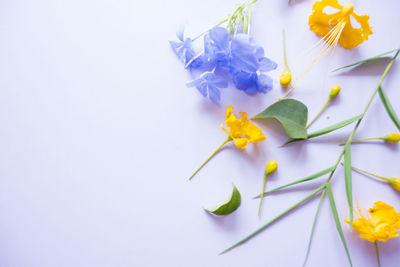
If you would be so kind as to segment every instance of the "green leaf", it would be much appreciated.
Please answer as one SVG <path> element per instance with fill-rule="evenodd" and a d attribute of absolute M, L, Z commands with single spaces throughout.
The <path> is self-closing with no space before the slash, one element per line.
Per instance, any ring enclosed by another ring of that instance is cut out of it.
<path fill-rule="evenodd" d="M 284 211 L 268 222 L 256 230 L 246 237 L 236 243 L 223 251 L 219 254 L 223 254 L 244 243 L 259 233 L 263 230 L 282 217 L 300 205 L 306 201 L 311 198 L 325 188 L 325 183 L 324 185 L 318 188 L 310 194 Z"/>
<path fill-rule="evenodd" d="M 397 51 L 397 49 L 393 49 L 395 50 L 388 51 L 386 52 L 373 57 L 368 58 L 363 60 L 358 61 L 353 63 L 336 69 L 331 72 L 335 72 L 342 69 L 347 68 L 361 64 L 363 64 L 369 62 L 374 61 L 383 57 L 389 54 L 393 53 Z"/>
<path fill-rule="evenodd" d="M 285 131 L 289 137 L 297 139 L 307 139 L 307 134 L 306 127 L 308 115 L 308 108 L 304 104 L 299 101 L 292 99 L 283 99 L 271 105 L 263 111 L 254 117 L 254 119 L 258 119 L 273 118 L 277 119 L 282 125 Z"/>
<path fill-rule="evenodd" d="M 352 228 L 353 218 L 353 207 L 352 186 L 352 177 L 351 156 L 351 151 L 350 142 L 349 142 L 345 144 L 344 153 L 344 161 L 345 179 L 345 183 L 347 198 L 349 206 L 350 214 L 350 225 Z"/>
<path fill-rule="evenodd" d="M 380 85 L 379 90 L 379 94 L 382 101 L 386 109 L 389 116 L 400 131 L 400 120 L 392 106 L 389 99 L 384 91 Z"/>
<path fill-rule="evenodd" d="M 341 225 L 335 202 L 331 187 L 330 183 L 327 183 L 326 186 L 327 194 L 329 199 L 332 212 L 335 222 L 337 230 L 339 234 L 346 252 L 350 264 L 352 267 L 352 263 L 350 255 L 346 241 L 344 235 Z"/>
<path fill-rule="evenodd" d="M 316 224 L 318 217 L 322 201 L 325 195 L 326 190 L 323 190 L 321 195 L 320 200 L 317 207 L 316 213 L 314 219 L 310 236 L 309 240 L 306 254 L 305 259 L 303 265 L 303 267 L 305 266 L 310 252 L 312 240 L 313 240 L 313 236 L 315 231 Z"/>
<path fill-rule="evenodd" d="M 349 119 L 335 124 L 317 131 L 308 134 L 307 139 L 315 138 L 316 137 L 327 134 L 333 131 L 337 130 L 346 126 L 362 118 L 362 114 L 359 115 Z M 298 141 L 303 140 L 301 139 L 292 139 L 288 141 L 287 141 L 284 145 Z"/>
<path fill-rule="evenodd" d="M 335 166 L 333 166 L 326 169 L 311 175 L 301 179 L 295 181 L 290 183 L 276 188 L 266 192 L 264 192 L 264 195 L 267 194 L 278 191 L 279 190 L 295 185 L 301 183 L 313 180 L 322 176 L 328 173 L 333 171 L 335 168 Z M 261 194 L 255 197 L 253 198 L 260 198 L 261 196 Z"/>
<path fill-rule="evenodd" d="M 228 197 L 226 201 L 220 205 L 214 208 L 206 209 L 205 210 L 216 215 L 221 216 L 230 214 L 239 208 L 239 207 L 241 203 L 241 197 L 240 193 L 234 184 L 232 193 L 230 197 Z"/>

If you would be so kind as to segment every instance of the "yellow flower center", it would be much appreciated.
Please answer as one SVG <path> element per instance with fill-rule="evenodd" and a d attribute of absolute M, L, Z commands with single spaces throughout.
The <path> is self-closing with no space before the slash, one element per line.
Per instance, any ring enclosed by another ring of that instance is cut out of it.
<path fill-rule="evenodd" d="M 345 5 L 344 5 L 341 11 L 343 16 L 345 16 L 346 17 L 351 15 L 352 12 L 353 14 L 354 6 L 354 5 L 350 3 L 349 3 Z"/>

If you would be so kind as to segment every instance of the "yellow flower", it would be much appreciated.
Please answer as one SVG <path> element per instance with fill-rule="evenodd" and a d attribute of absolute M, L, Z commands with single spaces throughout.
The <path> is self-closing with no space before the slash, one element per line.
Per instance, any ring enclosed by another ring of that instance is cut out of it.
<path fill-rule="evenodd" d="M 353 4 L 349 3 L 343 6 L 338 3 L 338 0 L 323 0 L 321 1 L 317 1 L 313 6 L 313 12 L 309 17 L 309 23 L 310 29 L 319 35 L 324 37 L 325 41 L 331 45 L 336 45 L 337 41 L 343 47 L 349 49 L 356 47 L 364 41 L 368 40 L 368 36 L 372 34 L 371 28 L 368 22 L 370 17 L 367 15 L 359 15 L 355 13 Z M 327 6 L 337 10 L 337 12 L 330 14 L 325 13 L 324 10 Z M 359 28 L 354 28 L 351 22 L 351 16 L 355 19 L 360 26 Z"/>
<path fill-rule="evenodd" d="M 221 125 L 222 130 L 225 131 L 234 142 L 236 146 L 242 149 L 246 148 L 247 143 L 252 142 L 256 142 L 263 141 L 267 138 L 263 134 L 261 129 L 256 126 L 247 119 L 247 112 L 240 112 L 241 118 L 238 120 L 232 112 L 233 110 L 232 106 L 229 106 L 226 111 L 226 117 L 225 124 L 231 129 L 227 130 Z"/>
<path fill-rule="evenodd" d="M 397 213 L 395 209 L 391 206 L 381 201 L 379 201 L 374 203 L 374 207 L 369 209 L 369 214 L 365 218 L 360 212 L 360 217 L 353 221 L 353 228 L 360 233 L 360 237 L 370 242 L 374 242 L 379 241 L 386 242 L 388 239 L 400 236 L 396 229 L 400 229 L 400 213 Z M 348 223 L 350 221 L 344 220 Z"/>

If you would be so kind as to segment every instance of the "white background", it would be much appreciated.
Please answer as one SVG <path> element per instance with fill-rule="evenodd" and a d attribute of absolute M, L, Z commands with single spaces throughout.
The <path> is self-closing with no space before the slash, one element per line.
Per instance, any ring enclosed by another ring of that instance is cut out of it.
<path fill-rule="evenodd" d="M 226 16 L 239 1 L 225 0 L 180 1 L 94 0 L 1 0 L 0 7 L 0 267 L 166 266 L 302 266 L 317 201 L 317 197 L 245 244 L 225 255 L 218 256 L 219 252 L 231 245 L 301 198 L 326 178 L 265 198 L 261 218 L 257 217 L 258 201 L 251 198 L 261 191 L 263 171 L 267 160 L 277 160 L 279 171 L 268 179 L 267 187 L 271 188 L 308 175 L 333 165 L 342 148 L 336 145 L 349 136 L 352 126 L 326 136 L 282 148 L 280 146 L 287 138 L 278 123 L 270 119 L 261 125 L 268 141 L 241 151 L 229 144 L 189 183 L 186 179 L 227 136 L 220 129 L 228 105 L 232 104 L 236 111 L 246 111 L 253 116 L 275 101 L 282 92 L 277 81 L 271 93 L 248 96 L 232 87 L 222 90 L 222 103 L 216 106 L 184 83 L 191 78 L 168 45 L 179 25 L 185 25 L 189 35 L 195 36 Z M 398 12 L 400 5 L 396 0 L 374 1 L 353 0 L 357 13 L 370 15 L 374 33 L 367 42 L 352 50 L 338 49 L 310 72 L 298 85 L 292 96 L 308 105 L 310 116 L 314 115 L 326 100 L 331 86 L 338 83 L 342 86 L 341 94 L 313 126 L 315 130 L 359 114 L 375 88 L 387 61 L 334 74 L 330 72 L 333 68 L 396 48 L 400 44 Z M 307 28 L 313 0 L 296 1 L 289 7 L 285 0 L 261 1 L 255 5 L 252 35 L 265 49 L 267 56 L 283 65 L 281 29 L 286 28 L 288 58 L 294 74 L 299 73 L 312 58 L 305 53 L 319 38 Z M 321 209 L 308 266 L 348 266 L 346 255 L 336 230 L 326 198 Z M 352 147 L 353 165 L 386 176 L 400 176 L 399 147 L 376 142 Z M 380 199 L 400 210 L 399 194 L 385 184 L 354 172 L 354 197 L 359 206 L 366 209 Z M 396 130 L 377 96 L 355 138 L 381 136 Z M 343 223 L 354 266 L 377 266 L 373 245 L 361 239 Z M 218 203 L 230 193 L 232 181 L 242 193 L 242 205 L 234 214 L 221 218 L 208 215 L 202 208 Z M 395 110 L 400 114 L 400 62 L 396 62 L 384 83 L 384 88 L 392 100 Z M 349 216 L 341 166 L 334 177 L 333 187 L 341 221 Z M 383 266 L 399 266 L 400 238 L 380 245 Z M 281 68 L 270 74 L 276 79 L 281 72 Z"/>

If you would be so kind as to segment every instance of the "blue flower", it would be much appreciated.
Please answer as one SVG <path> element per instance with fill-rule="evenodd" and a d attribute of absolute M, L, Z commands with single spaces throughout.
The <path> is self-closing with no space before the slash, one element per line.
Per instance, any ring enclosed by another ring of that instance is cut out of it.
<path fill-rule="evenodd" d="M 230 47 L 231 53 L 230 63 L 229 67 L 233 82 L 237 88 L 249 94 L 253 94 L 259 92 L 265 93 L 271 90 L 273 83 L 272 79 L 267 75 L 262 73 L 276 69 L 277 64 L 264 56 L 264 49 L 255 43 L 249 35 L 245 34 L 237 34 L 232 39 Z"/>
<path fill-rule="evenodd" d="M 203 63 L 201 56 L 196 56 L 196 54 L 192 46 L 192 40 L 189 38 L 184 39 L 184 32 L 182 27 L 177 33 L 177 37 L 180 42 L 170 41 L 170 43 L 171 47 L 179 58 L 184 64 L 186 69 L 197 68 L 199 68 Z"/>
<path fill-rule="evenodd" d="M 264 50 L 261 46 L 256 44 L 249 35 L 245 34 L 237 34 L 232 38 L 231 45 L 231 60 L 230 65 L 231 69 L 244 71 L 247 72 L 251 72 L 264 71 L 262 72 L 270 71 L 276 69 L 277 64 L 264 56 Z"/>
<path fill-rule="evenodd" d="M 204 73 L 200 75 L 200 77 L 192 81 L 189 81 L 187 84 L 188 87 L 196 87 L 203 96 L 207 96 L 208 95 L 210 99 L 214 102 L 220 102 L 220 97 L 221 99 L 219 88 L 224 88 L 228 87 L 228 83 L 226 79 L 223 77 L 214 73 L 214 71 L 210 72 L 204 72 Z"/>
<path fill-rule="evenodd" d="M 204 37 L 204 53 L 208 60 L 214 64 L 218 64 L 223 67 L 228 67 L 230 54 L 230 37 L 229 33 L 227 29 L 222 27 L 213 27 Z"/>
<path fill-rule="evenodd" d="M 262 73 L 252 73 L 241 71 L 239 72 L 232 73 L 232 78 L 233 82 L 238 89 L 243 91 L 248 94 L 254 94 L 258 92 L 266 93 L 267 92 L 271 90 L 273 85 L 273 81 L 271 77 Z"/>

